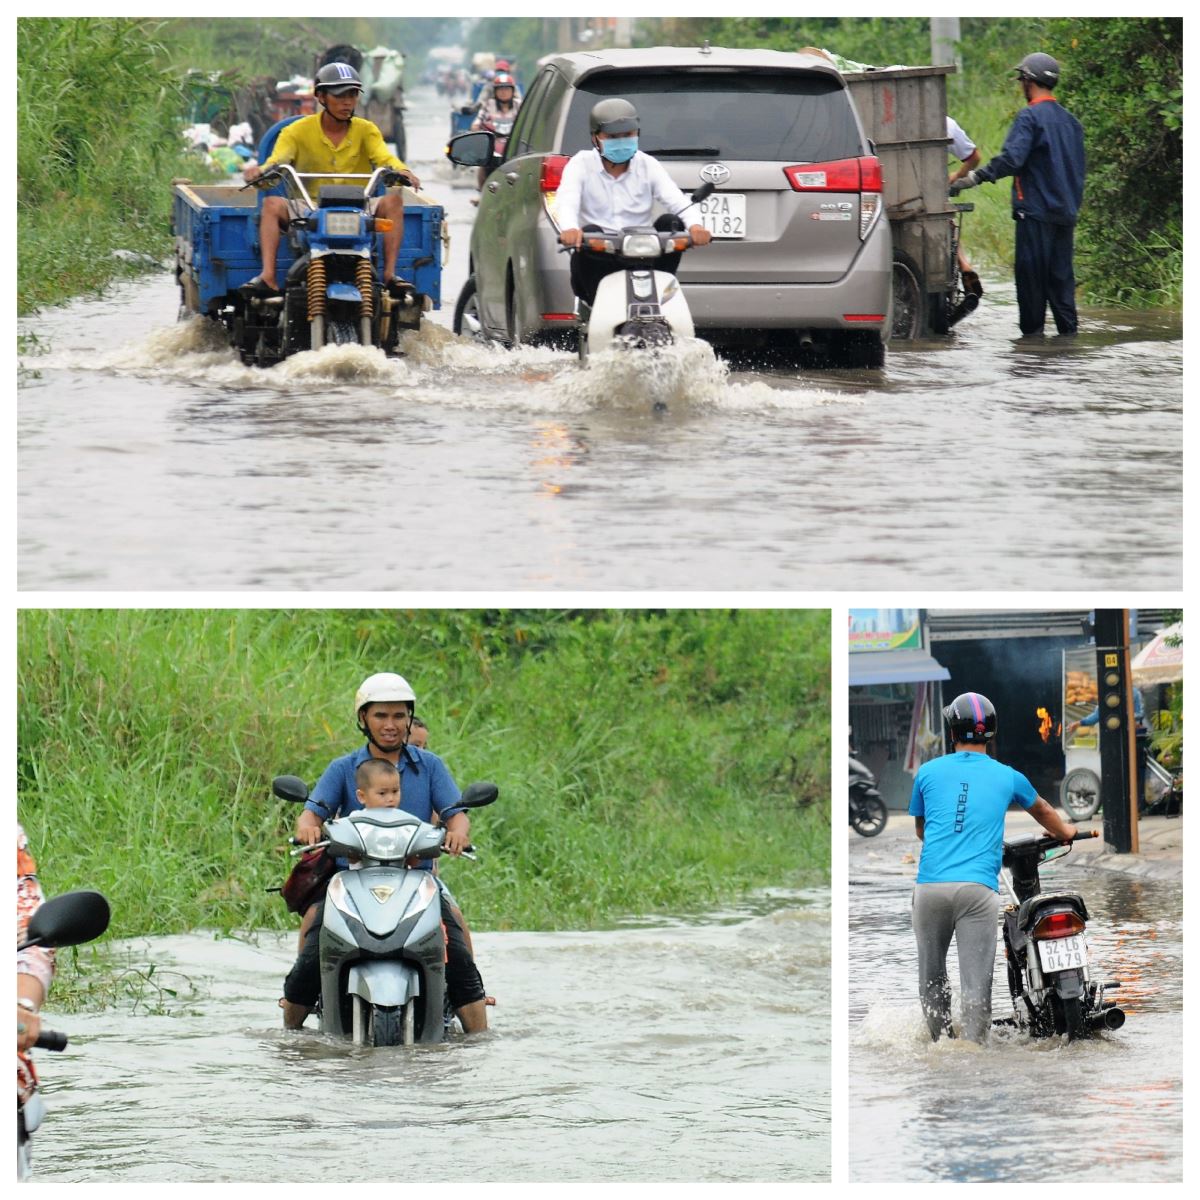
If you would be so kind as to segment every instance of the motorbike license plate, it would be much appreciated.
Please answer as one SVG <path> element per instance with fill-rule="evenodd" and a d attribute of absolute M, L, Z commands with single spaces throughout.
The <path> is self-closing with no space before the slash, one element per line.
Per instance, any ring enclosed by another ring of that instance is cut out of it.
<path fill-rule="evenodd" d="M 1083 935 L 1077 935 L 1072 937 L 1038 941 L 1037 944 L 1042 972 L 1056 972 L 1074 968 L 1081 968 L 1087 965 L 1087 948 Z"/>
<path fill-rule="evenodd" d="M 716 193 L 699 202 L 701 218 L 700 223 L 716 238 L 742 238 L 746 236 L 746 198 L 744 194 Z"/>

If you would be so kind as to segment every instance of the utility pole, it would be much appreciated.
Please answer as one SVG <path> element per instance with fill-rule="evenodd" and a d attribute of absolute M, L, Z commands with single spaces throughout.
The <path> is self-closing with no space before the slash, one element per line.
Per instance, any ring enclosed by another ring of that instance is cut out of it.
<path fill-rule="evenodd" d="M 954 65 L 960 73 L 962 69 L 961 53 L 959 46 L 961 35 L 959 17 L 945 18 L 931 17 L 930 22 L 931 48 L 932 65 Z"/>
<path fill-rule="evenodd" d="M 1105 841 L 1116 853 L 1138 853 L 1138 845 L 1135 723 L 1129 652 L 1129 610 L 1095 610 L 1099 721 L 1097 726 L 1100 754 L 1101 793 Z"/>

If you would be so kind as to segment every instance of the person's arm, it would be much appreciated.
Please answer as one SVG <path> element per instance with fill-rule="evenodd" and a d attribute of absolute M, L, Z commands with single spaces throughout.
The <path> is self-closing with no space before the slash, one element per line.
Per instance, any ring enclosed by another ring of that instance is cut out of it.
<path fill-rule="evenodd" d="M 571 158 L 564 168 L 555 199 L 555 217 L 560 230 L 559 241 L 568 246 L 578 246 L 582 241 L 582 226 L 581 205 L 584 167 L 580 155 Z"/>
<path fill-rule="evenodd" d="M 294 130 L 296 121 L 286 126 L 278 133 L 272 152 L 263 163 L 247 166 L 243 171 L 243 178 L 249 183 L 257 179 L 271 166 L 281 164 L 294 164 L 298 153 Z"/>
<path fill-rule="evenodd" d="M 470 822 L 466 811 L 458 811 L 445 821 L 445 833 L 444 847 L 446 851 L 454 855 L 458 855 L 470 845 Z"/>
<path fill-rule="evenodd" d="M 914 828 L 918 839 L 923 841 L 925 828 L 925 818 L 922 816 L 916 816 L 914 819 Z"/>
<path fill-rule="evenodd" d="M 979 150 L 975 148 L 971 152 L 966 159 L 962 160 L 960 165 L 949 177 L 949 182 L 953 182 L 963 177 L 979 165 L 982 160 Z"/>
<path fill-rule="evenodd" d="M 419 190 L 420 181 L 413 171 L 401 160 L 388 150 L 380 130 L 374 123 L 367 121 L 364 140 L 364 151 L 372 167 L 389 166 L 406 175 L 413 190 Z"/>
<path fill-rule="evenodd" d="M 322 820 L 317 813 L 306 807 L 301 813 L 297 821 L 295 839 L 302 844 L 311 845 L 322 840 Z"/>
<path fill-rule="evenodd" d="M 1057 810 L 1045 800 L 1039 796 L 1033 805 L 1027 810 L 1050 835 L 1064 841 L 1069 841 L 1075 838 L 1078 832 L 1076 827 L 1062 819 Z"/>

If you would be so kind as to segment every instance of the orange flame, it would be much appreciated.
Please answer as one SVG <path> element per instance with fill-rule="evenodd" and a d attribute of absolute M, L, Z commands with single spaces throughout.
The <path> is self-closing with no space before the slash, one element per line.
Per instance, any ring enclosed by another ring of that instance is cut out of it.
<path fill-rule="evenodd" d="M 1039 732 L 1043 743 L 1047 743 L 1053 726 L 1053 723 L 1047 709 L 1043 707 L 1038 707 L 1036 711 L 1037 715 L 1040 719 Z"/>

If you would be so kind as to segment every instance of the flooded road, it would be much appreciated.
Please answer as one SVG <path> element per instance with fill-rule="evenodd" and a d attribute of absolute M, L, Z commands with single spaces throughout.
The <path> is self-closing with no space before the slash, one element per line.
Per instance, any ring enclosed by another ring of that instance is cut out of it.
<path fill-rule="evenodd" d="M 447 104 L 418 90 L 409 113 L 412 162 L 431 198 L 446 206 L 453 241 L 443 278 L 444 306 L 398 361 L 360 347 L 330 347 L 263 372 L 244 367 L 198 323 L 176 325 L 177 292 L 167 272 L 121 285 L 103 300 L 85 300 L 23 320 L 19 404 L 19 586 L 28 589 L 674 589 L 993 588 L 1177 587 L 1181 584 L 1182 334 L 1178 315 L 1083 311 L 1077 341 L 1019 344 L 1011 282 L 986 278 L 984 304 L 951 339 L 895 347 L 882 372 L 733 369 L 702 342 L 679 346 L 651 377 L 635 355 L 580 370 L 571 355 L 546 349 L 506 350 L 466 343 L 449 333 L 453 303 L 466 273 L 473 190 L 453 185 L 441 156 L 448 127 Z M 949 516 L 965 495 L 986 520 L 968 539 L 953 537 Z M 655 416 L 652 401 L 666 397 L 670 411 Z"/>
<path fill-rule="evenodd" d="M 1070 1046 L 1053 1038 L 1034 1042 L 1014 1030 L 998 1029 L 984 1048 L 960 1041 L 930 1042 L 917 997 L 917 972 L 910 911 L 915 865 L 900 863 L 901 851 L 917 854 L 917 842 L 881 853 L 858 837 L 850 846 L 849 935 L 850 1180 L 1024 1182 L 1177 1181 L 1182 1179 L 1183 1024 L 1182 889 L 1178 884 L 1088 870 L 1066 860 L 1042 870 L 1043 890 L 1078 890 L 1089 911 L 1087 938 L 1100 978 L 1124 982 L 1118 998 L 1128 1017 L 1122 1030 Z M 992 1016 L 1008 1016 L 1012 1010 L 1005 981 L 1002 944 L 998 944 Z M 957 1014 L 958 963 L 952 946 L 948 966 Z"/>
<path fill-rule="evenodd" d="M 49 1115 L 34 1144 L 35 1176 L 42 1181 L 391 1180 L 594 1181 L 828 1181 L 830 1174 L 829 891 L 774 893 L 747 910 L 599 933 L 475 933 L 476 956 L 489 991 L 497 997 L 488 1034 L 432 1048 L 358 1049 L 311 1031 L 284 1033 L 275 1002 L 295 948 L 294 936 L 222 941 L 200 934 L 135 943 L 134 958 L 193 980 L 202 994 L 189 1003 L 184 986 L 174 1016 L 119 1012 L 46 1018 L 72 1037 L 65 1054 L 39 1056 Z M 166 974 L 163 984 L 180 989 L 180 976 Z"/>

